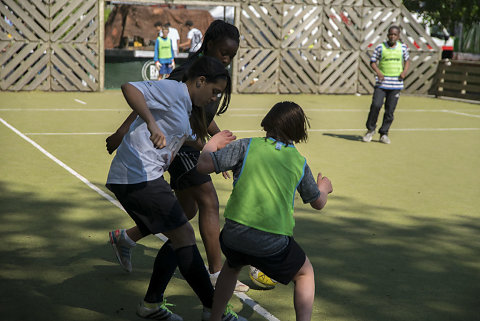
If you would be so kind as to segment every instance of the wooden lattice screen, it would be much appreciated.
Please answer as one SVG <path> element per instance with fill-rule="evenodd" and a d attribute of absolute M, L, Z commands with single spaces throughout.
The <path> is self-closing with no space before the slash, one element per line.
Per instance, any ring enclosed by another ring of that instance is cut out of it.
<path fill-rule="evenodd" d="M 10 90 L 15 91 L 24 90 L 83 91 L 97 91 L 102 89 L 100 68 L 103 56 L 99 34 L 100 18 L 103 22 L 103 18 L 100 14 L 103 9 L 98 0 L 3 0 L 0 9 L 0 63 L 1 67 L 0 76 L 0 86 L 2 90 Z"/>
<path fill-rule="evenodd" d="M 424 94 L 427 93 L 435 73 L 440 55 L 440 51 L 433 41 L 403 6 L 400 0 L 305 0 L 259 1 L 242 1 L 239 26 L 242 37 L 237 68 L 237 91 L 243 93 L 369 93 L 373 91 L 374 75 L 369 65 L 370 56 L 375 46 L 385 39 L 388 27 L 394 24 L 402 27 L 402 39 L 410 49 L 411 63 L 410 72 L 405 82 L 405 92 Z"/>
<path fill-rule="evenodd" d="M 222 4 L 236 6 L 236 24 L 239 28 L 242 38 L 234 69 L 234 89 L 241 93 L 372 93 L 374 76 L 369 65 L 370 56 L 375 46 L 386 38 L 388 26 L 395 24 L 402 26 L 402 39 L 410 48 L 411 64 L 410 71 L 405 83 L 405 91 L 411 93 L 426 94 L 430 86 L 440 57 L 440 50 L 431 39 L 398 0 L 224 0 Z M 103 40 L 101 34 L 103 19 L 103 0 L 2 0 L 0 26 L 0 85 L 2 90 L 68 90 L 95 91 L 103 89 Z M 169 3 L 208 5 L 219 1 L 168 0 Z M 140 3 L 164 3 L 165 0 L 131 0 Z"/>

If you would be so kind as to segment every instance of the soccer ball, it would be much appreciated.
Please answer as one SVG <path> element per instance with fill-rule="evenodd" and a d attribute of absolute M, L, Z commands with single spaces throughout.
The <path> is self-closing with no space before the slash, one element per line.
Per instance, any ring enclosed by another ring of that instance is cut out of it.
<path fill-rule="evenodd" d="M 272 289 L 276 286 L 277 282 L 266 275 L 255 267 L 251 266 L 249 274 L 250 278 L 254 284 L 262 288 L 263 289 Z"/>

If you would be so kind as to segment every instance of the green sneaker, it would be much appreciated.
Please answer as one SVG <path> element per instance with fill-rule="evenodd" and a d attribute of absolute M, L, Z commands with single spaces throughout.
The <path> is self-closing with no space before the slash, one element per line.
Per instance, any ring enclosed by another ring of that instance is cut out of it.
<path fill-rule="evenodd" d="M 232 310 L 232 306 L 231 304 L 227 304 L 225 311 L 221 320 L 224 321 L 246 321 L 248 320 L 238 315 Z M 204 306 L 202 314 L 202 321 L 209 321 L 210 319 L 211 313 L 211 309 L 205 308 Z"/>
<path fill-rule="evenodd" d="M 137 308 L 137 315 L 143 318 L 156 320 L 171 321 L 183 321 L 183 318 L 169 310 L 168 306 L 176 306 L 173 304 L 167 303 L 166 299 L 164 299 L 163 302 L 154 308 L 149 308 L 145 307 L 144 302 L 140 303 Z"/>

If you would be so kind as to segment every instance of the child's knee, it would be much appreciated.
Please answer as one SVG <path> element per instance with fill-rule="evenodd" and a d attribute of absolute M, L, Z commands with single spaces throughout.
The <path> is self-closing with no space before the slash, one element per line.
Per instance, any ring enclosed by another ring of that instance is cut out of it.
<path fill-rule="evenodd" d="M 297 273 L 294 278 L 294 281 L 301 277 L 308 277 L 313 279 L 314 277 L 314 272 L 313 267 L 311 263 L 308 258 L 307 256 L 303 265 Z"/>

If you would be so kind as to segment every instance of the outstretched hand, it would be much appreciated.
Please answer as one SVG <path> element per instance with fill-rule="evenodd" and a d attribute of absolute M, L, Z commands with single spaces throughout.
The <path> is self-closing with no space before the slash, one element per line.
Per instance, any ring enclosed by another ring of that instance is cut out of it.
<path fill-rule="evenodd" d="M 216 134 L 209 140 L 208 144 L 215 145 L 217 150 L 224 148 L 227 145 L 236 139 L 236 135 L 235 137 L 232 132 L 228 130 L 224 130 Z"/>
<path fill-rule="evenodd" d="M 333 188 L 330 179 L 325 176 L 323 176 L 323 178 L 321 173 L 318 173 L 317 180 L 317 185 L 321 193 L 324 193 L 329 194 L 333 192 Z"/>

